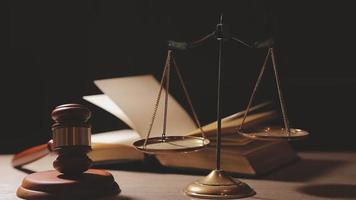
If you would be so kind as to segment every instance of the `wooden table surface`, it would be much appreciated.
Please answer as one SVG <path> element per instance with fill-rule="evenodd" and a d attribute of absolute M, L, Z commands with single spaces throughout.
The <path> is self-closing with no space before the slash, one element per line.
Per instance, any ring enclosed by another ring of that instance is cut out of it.
<path fill-rule="evenodd" d="M 356 153 L 335 153 L 305 152 L 300 154 L 302 159 L 296 163 L 281 169 L 275 172 L 257 179 L 240 179 L 248 184 L 256 190 L 257 196 L 245 199 L 266 200 L 294 200 L 317 199 L 356 199 Z M 133 171 L 122 171 L 110 170 L 114 175 L 122 190 L 120 196 L 109 199 L 116 200 L 139 200 L 150 199 L 159 200 L 192 199 L 182 194 L 182 189 L 189 183 L 201 177 L 198 175 L 186 175 L 170 173 L 152 173 Z M 27 173 L 11 168 L 10 162 L 12 155 L 0 155 L 0 200 L 9 200 L 18 199 L 15 194 L 16 190 Z M 41 163 L 36 164 L 41 166 Z"/>

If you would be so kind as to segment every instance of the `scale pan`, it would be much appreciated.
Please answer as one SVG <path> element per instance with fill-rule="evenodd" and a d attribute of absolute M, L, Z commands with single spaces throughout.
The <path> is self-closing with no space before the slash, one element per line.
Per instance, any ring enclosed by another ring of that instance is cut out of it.
<path fill-rule="evenodd" d="M 133 144 L 137 150 L 150 154 L 161 154 L 185 152 L 197 151 L 202 149 L 206 147 L 210 142 L 208 139 L 202 137 L 186 136 L 167 136 L 163 138 L 161 137 L 155 137 L 147 139 L 147 143 L 144 147 L 145 139 L 142 139 L 135 142 Z"/>
<path fill-rule="evenodd" d="M 303 139 L 309 135 L 309 132 L 300 129 L 290 128 L 288 133 L 284 128 L 278 127 L 264 127 L 264 128 L 249 130 L 239 130 L 238 133 L 246 137 L 257 140 L 298 140 Z"/>

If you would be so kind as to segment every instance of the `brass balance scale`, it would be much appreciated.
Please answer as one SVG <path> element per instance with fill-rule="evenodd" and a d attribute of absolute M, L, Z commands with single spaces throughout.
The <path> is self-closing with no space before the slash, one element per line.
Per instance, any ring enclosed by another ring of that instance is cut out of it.
<path fill-rule="evenodd" d="M 186 153 L 200 150 L 208 146 L 210 142 L 205 136 L 204 131 L 201 126 L 182 76 L 174 58 L 174 50 L 186 50 L 200 45 L 207 40 L 215 37 L 219 43 L 218 52 L 219 60 L 218 64 L 217 115 L 216 152 L 216 168 L 210 172 L 207 176 L 190 184 L 184 189 L 184 193 L 189 196 L 199 198 L 222 199 L 243 198 L 255 195 L 255 191 L 245 183 L 231 177 L 227 175 L 221 167 L 221 85 L 221 75 L 223 46 L 224 42 L 231 40 L 252 48 L 256 47 L 246 43 L 229 33 L 226 27 L 223 23 L 221 14 L 220 21 L 216 26 L 216 30 L 201 39 L 189 44 L 189 43 L 169 41 L 168 45 L 169 49 L 157 98 L 154 106 L 154 110 L 146 138 L 135 142 L 134 145 L 138 150 L 150 154 L 167 154 Z M 257 140 L 295 140 L 305 138 L 309 133 L 300 129 L 290 128 L 280 86 L 274 51 L 272 47 L 269 47 L 266 58 L 264 62 L 251 96 L 240 127 L 237 128 L 237 133 L 249 138 Z M 272 62 L 284 124 L 284 128 L 278 127 L 267 127 L 255 130 L 245 129 L 243 125 L 249 112 L 258 87 L 267 65 L 269 57 L 272 57 Z M 166 132 L 168 105 L 168 99 L 171 68 L 172 64 L 175 70 L 194 118 L 196 124 L 200 129 L 201 133 L 201 137 L 191 136 L 175 136 L 167 135 Z M 164 117 L 163 128 L 161 137 L 150 137 L 151 132 L 157 113 L 163 89 L 165 94 L 164 99 Z"/>

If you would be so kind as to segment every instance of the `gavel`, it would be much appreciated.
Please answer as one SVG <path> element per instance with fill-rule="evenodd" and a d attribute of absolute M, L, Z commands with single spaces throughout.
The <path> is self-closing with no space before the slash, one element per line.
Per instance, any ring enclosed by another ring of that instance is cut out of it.
<path fill-rule="evenodd" d="M 56 107 L 52 112 L 51 116 L 55 123 L 52 126 L 52 139 L 46 144 L 37 146 L 21 152 L 14 156 L 11 164 L 15 167 L 20 167 L 43 157 L 52 151 L 57 153 L 58 155 L 57 159 L 53 162 L 53 167 L 58 171 L 62 173 L 71 175 L 80 174 L 89 169 L 92 164 L 92 160 L 86 155 L 91 149 L 91 126 L 88 121 L 91 116 L 90 110 L 79 104 L 65 104 Z"/>
<path fill-rule="evenodd" d="M 64 174 L 80 174 L 89 169 L 92 164 L 92 160 L 86 155 L 91 149 L 91 125 L 87 122 L 91 116 L 91 112 L 85 107 L 79 104 L 66 104 L 56 107 L 51 114 L 52 118 L 55 122 L 52 126 L 53 145 L 52 146 L 53 151 L 57 152 L 58 156 L 56 160 L 53 163 L 53 167 L 58 171 Z"/>
<path fill-rule="evenodd" d="M 16 193 L 18 197 L 29 200 L 34 200 L 41 199 L 45 200 L 56 199 L 85 199 L 100 198 L 106 196 L 117 196 L 121 191 L 119 187 L 111 173 L 101 169 L 89 169 L 92 164 L 92 160 L 86 155 L 91 149 L 91 126 L 88 121 L 91 116 L 91 112 L 85 107 L 79 104 L 64 104 L 55 108 L 51 114 L 54 123 L 52 126 L 52 141 L 45 145 L 27 150 L 15 156 L 13 160 L 13 165 L 18 167 L 27 162 L 31 162 L 47 154 L 51 151 L 55 152 L 59 155 L 53 163 L 53 166 L 56 170 L 37 172 L 27 175 L 23 180 Z M 72 191 L 68 193 L 62 191 Z"/>

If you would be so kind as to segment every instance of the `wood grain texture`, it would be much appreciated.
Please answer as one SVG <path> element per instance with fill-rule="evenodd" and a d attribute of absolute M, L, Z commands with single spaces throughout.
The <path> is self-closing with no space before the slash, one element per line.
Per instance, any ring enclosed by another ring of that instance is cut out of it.
<path fill-rule="evenodd" d="M 301 160 L 294 164 L 258 179 L 240 179 L 247 183 L 257 192 L 256 196 L 246 199 L 251 200 L 295 200 L 346 199 L 356 199 L 356 183 L 355 179 L 356 175 L 356 153 L 300 153 Z M 152 200 L 162 199 L 177 200 L 190 199 L 182 194 L 182 189 L 191 182 L 201 177 L 196 175 L 169 174 L 157 173 L 151 173 L 128 171 L 120 171 L 110 170 L 115 179 L 119 184 L 122 190 L 120 196 L 105 200 Z M 0 200 L 17 200 L 16 191 L 22 180 L 27 174 L 13 168 L 10 165 L 12 155 L 1 155 L 0 160 Z"/>

